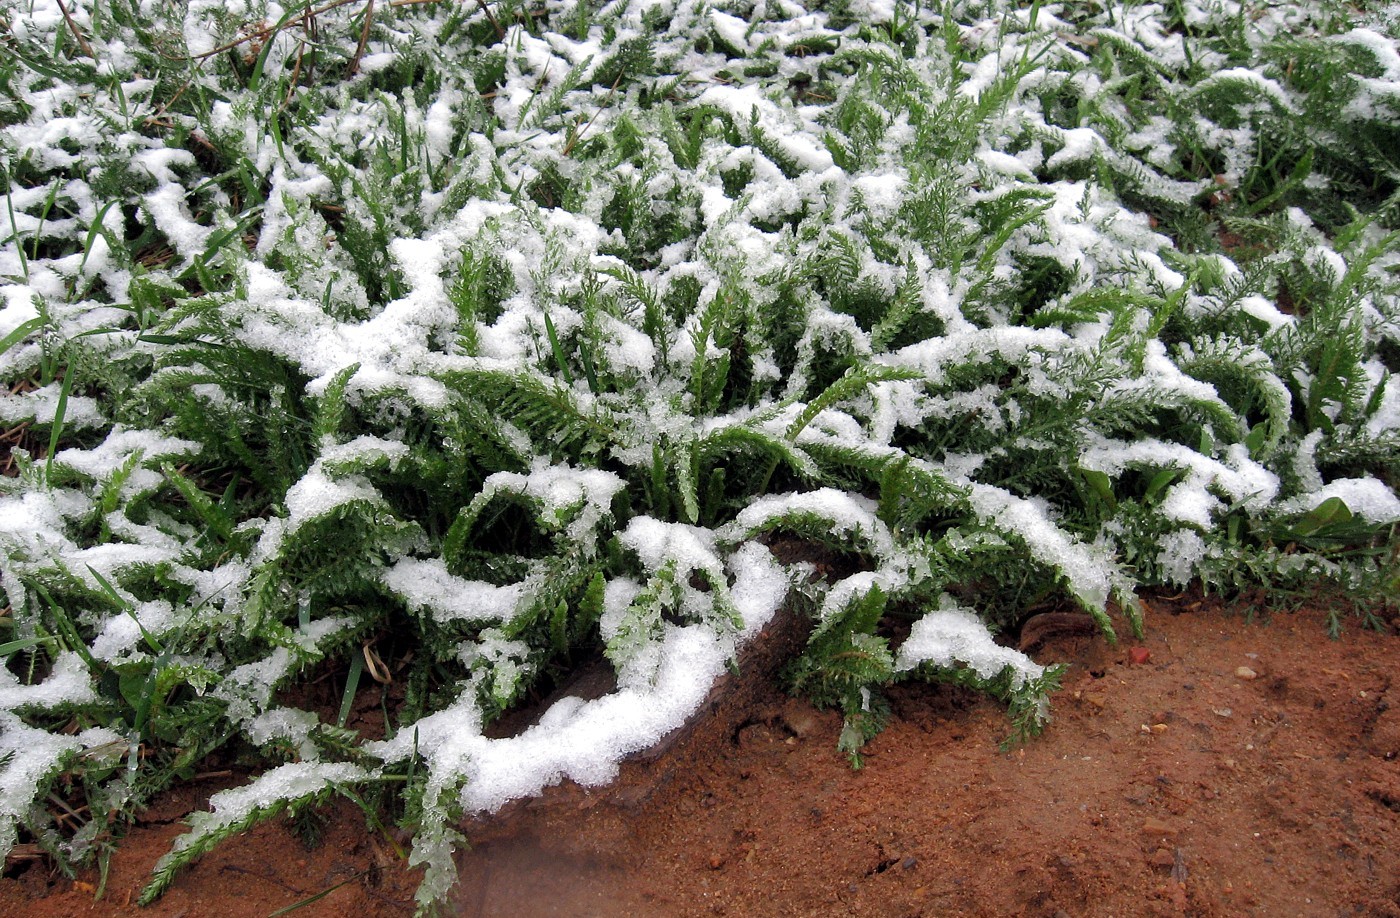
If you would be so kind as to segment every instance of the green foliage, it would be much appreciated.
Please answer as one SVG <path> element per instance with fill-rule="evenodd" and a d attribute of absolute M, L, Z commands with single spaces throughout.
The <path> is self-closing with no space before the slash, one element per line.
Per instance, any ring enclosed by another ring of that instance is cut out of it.
<path fill-rule="evenodd" d="M 143 896 L 148 901 L 219 840 L 280 812 L 306 813 L 335 792 L 357 801 L 373 824 L 389 811 L 414 833 L 425 910 L 451 888 L 458 819 L 493 793 L 446 731 L 486 744 L 482 730 L 601 652 L 628 691 L 661 690 L 682 636 L 730 657 L 772 598 L 768 544 L 807 542 L 811 565 L 789 573 L 817 614 L 808 647 L 786 672 L 792 687 L 844 715 L 839 747 L 854 761 L 891 715 L 883 693 L 908 677 L 955 683 L 1001 699 L 1019 740 L 1043 728 L 1059 673 L 1015 654 L 1014 665 L 902 664 L 899 634 L 955 595 L 987 642 L 1039 603 L 1076 602 L 1106 634 L 1143 628 L 1133 589 L 1163 584 L 1299 595 L 1324 582 L 1353 596 L 1362 622 L 1396 596 L 1395 495 L 1400 473 L 1397 92 L 1375 18 L 1336 6 L 1258 9 L 1185 2 L 1149 9 L 972 1 L 871 13 L 841 2 L 744 11 L 648 5 L 349 4 L 307 8 L 90 2 L 68 21 L 0 0 L 0 171 L 7 193 L 0 219 L 0 409 L 13 477 L 1 477 L 0 572 L 9 605 L 0 646 L 15 702 L 0 725 L 38 795 L 0 794 L 0 845 L 39 839 L 66 868 L 100 850 L 147 801 L 224 748 L 299 779 L 196 817 Z M 403 680 L 403 706 L 383 709 L 383 741 L 365 739 L 348 716 L 372 680 Z M 61 829 L 41 803 L 60 780 L 87 822 Z M 310 711 L 288 701 L 331 676 L 336 698 Z"/>
<path fill-rule="evenodd" d="M 827 616 L 817 623 L 802 655 L 790 665 L 787 674 L 790 690 L 809 698 L 819 707 L 833 707 L 843 712 L 844 724 L 838 743 L 839 749 L 847 754 L 854 768 L 861 765 L 860 750 L 887 725 L 890 713 L 888 703 L 871 688 L 887 684 L 894 678 L 894 660 L 887 640 L 874 633 L 885 610 L 888 596 L 877 586 L 854 599 L 843 609 Z"/>

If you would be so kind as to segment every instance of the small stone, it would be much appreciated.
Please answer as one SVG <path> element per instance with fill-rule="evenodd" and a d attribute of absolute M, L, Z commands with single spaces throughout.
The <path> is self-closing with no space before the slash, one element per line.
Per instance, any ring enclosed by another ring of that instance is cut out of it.
<path fill-rule="evenodd" d="M 708 865 L 711 870 L 720 870 L 724 865 L 724 859 L 718 855 L 711 855 L 708 861 Z"/>
<path fill-rule="evenodd" d="M 1249 667 L 1242 666 L 1235 669 L 1235 676 L 1240 679 L 1248 681 L 1257 678 L 1257 673 Z"/>
<path fill-rule="evenodd" d="M 1175 856 L 1171 851 L 1163 847 L 1158 847 L 1154 853 L 1150 856 L 1149 861 L 1152 865 L 1162 867 L 1173 867 L 1175 864 Z"/>
<path fill-rule="evenodd" d="M 900 865 L 903 870 L 911 870 L 918 866 L 918 859 L 912 855 L 903 859 Z"/>
<path fill-rule="evenodd" d="M 1099 692 L 1084 692 L 1082 697 L 1087 704 L 1096 709 L 1101 710 L 1105 708 L 1106 704 L 1106 695 Z"/>
<path fill-rule="evenodd" d="M 1130 662 L 1137 665 L 1141 665 L 1147 663 L 1151 657 L 1151 653 L 1146 647 L 1136 646 L 1129 649 L 1128 655 Z"/>
<path fill-rule="evenodd" d="M 1232 716 L 1232 709 L 1228 708 L 1223 708 L 1219 709 L 1212 709 L 1215 714 L 1223 718 L 1228 718 Z"/>
<path fill-rule="evenodd" d="M 1144 820 L 1142 831 L 1146 834 L 1158 837 L 1164 837 L 1173 838 L 1178 834 L 1178 829 L 1174 826 L 1160 819 L 1153 817 L 1149 817 Z"/>
<path fill-rule="evenodd" d="M 1168 728 L 1167 724 L 1158 722 L 1152 725 L 1151 728 L 1151 733 L 1159 735 L 1165 733 Z"/>

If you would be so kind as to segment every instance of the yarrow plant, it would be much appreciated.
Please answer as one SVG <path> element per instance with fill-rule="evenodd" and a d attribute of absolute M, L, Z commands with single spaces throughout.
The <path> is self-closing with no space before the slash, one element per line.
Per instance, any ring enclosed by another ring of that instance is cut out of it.
<path fill-rule="evenodd" d="M 846 716 L 840 746 L 853 757 L 889 716 L 881 691 L 906 678 L 956 682 L 1003 698 L 1020 734 L 1042 728 L 1059 672 L 993 640 L 1039 602 L 1074 603 L 1103 628 L 1142 628 L 1135 590 L 1154 585 L 1293 588 L 1328 580 L 1364 602 L 1394 599 L 1400 497 L 1400 57 L 1394 8 L 1213 0 L 1110 4 L 855 0 L 502 0 L 479 3 L 353 0 L 285 6 L 263 0 L 0 0 L 0 359 L 8 477 L 0 481 L 0 573 L 9 608 L 0 620 L 0 851 L 26 839 L 66 867 L 104 856 L 133 812 L 216 753 L 258 763 L 249 784 L 216 794 L 158 866 L 142 901 L 158 897 L 184 865 L 255 821 L 345 795 L 410 827 L 424 910 L 449 892 L 459 821 L 567 778 L 594 785 L 693 715 L 739 648 L 789 602 L 812 613 L 811 641 L 787 671 L 791 686 Z M 566 696 L 514 737 L 487 730 L 503 714 L 599 652 L 616 672 L 616 690 L 590 701 Z M 375 736 L 346 727 L 365 676 L 401 687 Z M 806 538 L 844 559 L 836 573 L 779 564 L 767 543 Z M 297 689 L 330 671 L 345 685 L 340 712 L 308 709 Z"/>

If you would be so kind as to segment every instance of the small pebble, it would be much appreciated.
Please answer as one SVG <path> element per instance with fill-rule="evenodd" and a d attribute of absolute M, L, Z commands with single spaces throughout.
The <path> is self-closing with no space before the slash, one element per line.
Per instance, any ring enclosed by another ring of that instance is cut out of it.
<path fill-rule="evenodd" d="M 711 855 L 708 862 L 710 869 L 715 870 L 721 869 L 724 865 L 724 859 L 718 855 Z"/>
<path fill-rule="evenodd" d="M 1235 676 L 1240 679 L 1248 681 L 1257 678 L 1257 673 L 1249 667 L 1242 666 L 1235 669 Z"/>

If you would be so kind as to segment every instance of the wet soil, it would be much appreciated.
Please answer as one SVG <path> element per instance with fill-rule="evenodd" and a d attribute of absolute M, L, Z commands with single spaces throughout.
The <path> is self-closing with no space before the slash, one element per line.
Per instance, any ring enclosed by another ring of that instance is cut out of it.
<path fill-rule="evenodd" d="M 1400 916 L 1400 636 L 1349 626 L 1340 640 L 1329 640 L 1319 610 L 1247 616 L 1241 608 L 1190 597 L 1149 599 L 1148 637 L 1113 648 L 1066 620 L 1033 634 L 1037 660 L 1070 664 L 1047 734 L 1008 753 L 999 748 L 1009 724 L 997 703 L 948 687 L 909 685 L 892 692 L 895 722 L 869 746 L 864 768 L 855 772 L 835 750 L 840 718 L 785 697 L 771 678 L 746 677 L 723 687 L 697 728 L 647 760 L 627 764 L 618 784 L 595 790 L 566 786 L 466 828 L 474 846 L 460 858 L 462 879 L 450 910 L 460 916 L 1057 916 Z M 95 901 L 96 872 L 61 879 L 37 859 L 0 882 L 0 914 L 15 916 L 265 916 L 328 889 L 327 895 L 293 912 L 302 917 L 408 915 L 417 878 L 395 851 L 398 838 L 366 830 L 358 810 L 346 804 L 333 811 L 318 847 L 307 850 L 287 822 L 272 822 L 232 840 L 187 871 L 157 905 L 141 910 L 132 904 L 152 865 L 182 828 L 176 819 L 233 777 L 190 785 L 155 807 L 112 859 L 104 896 Z"/>

